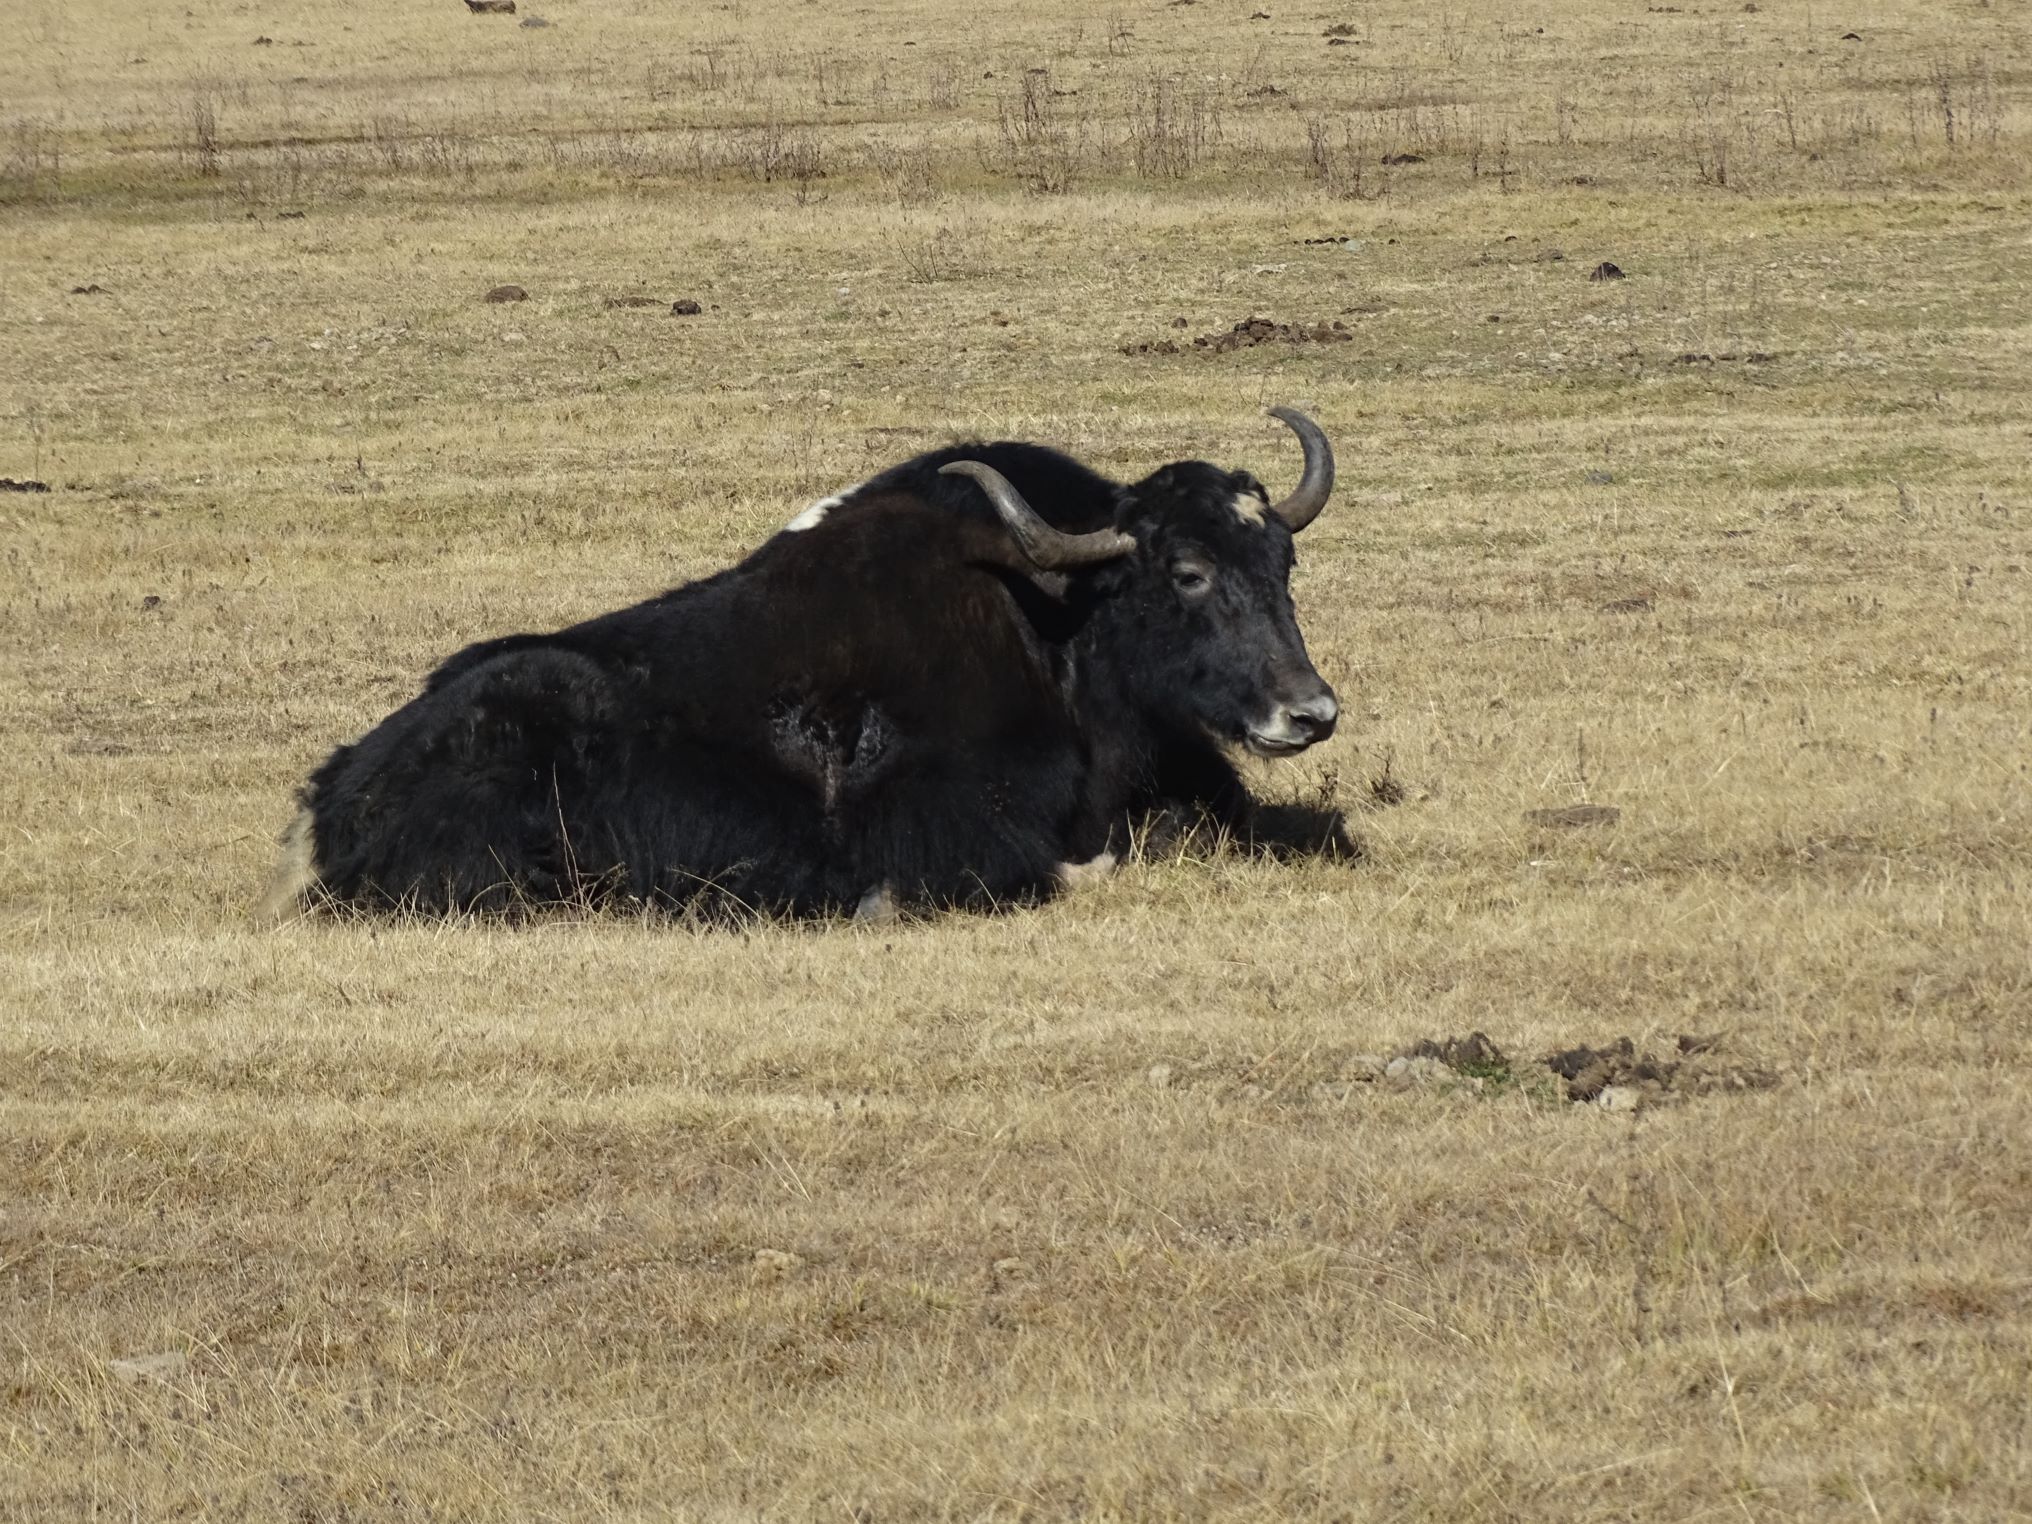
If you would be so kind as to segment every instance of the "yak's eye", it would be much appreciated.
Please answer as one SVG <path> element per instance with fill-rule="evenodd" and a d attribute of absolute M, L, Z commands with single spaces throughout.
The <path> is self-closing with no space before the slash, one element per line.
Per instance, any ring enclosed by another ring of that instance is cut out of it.
<path fill-rule="evenodd" d="M 1210 590 L 1212 583 L 1211 572 L 1206 568 L 1196 564 L 1182 563 L 1172 568 L 1172 579 L 1175 587 L 1183 596 L 1196 597 L 1203 595 Z"/>

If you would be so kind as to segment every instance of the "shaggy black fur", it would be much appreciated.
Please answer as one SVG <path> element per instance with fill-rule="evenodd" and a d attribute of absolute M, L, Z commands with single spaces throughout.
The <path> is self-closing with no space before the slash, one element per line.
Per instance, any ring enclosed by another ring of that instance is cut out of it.
<path fill-rule="evenodd" d="M 731 570 L 549 635 L 514 635 L 469 647 L 440 666 L 420 695 L 315 771 L 305 791 L 318 887 L 335 901 L 364 908 L 497 909 L 570 899 L 804 914 L 850 910 L 876 891 L 907 907 L 1022 903 L 1051 894 L 1060 867 L 1121 846 L 1124 821 L 1155 805 L 1188 800 L 1247 833 L 1253 804 L 1216 743 L 1244 740 L 1263 712 L 1295 694 L 1325 692 L 1305 653 L 1287 590 L 1293 537 L 1276 517 L 1237 512 L 1236 495 L 1264 498 L 1254 479 L 1197 462 L 1172 465 L 1125 489 L 1040 446 L 994 445 L 939 452 L 877 477 L 812 529 L 777 535 Z M 1007 533 L 968 480 L 936 475 L 937 463 L 980 458 L 1005 470 L 1044 515 L 1074 529 L 1110 521 L 1138 539 L 1135 553 L 1067 575 L 1013 574 Z M 1321 817 L 1310 848 L 1345 848 L 1336 819 Z"/>

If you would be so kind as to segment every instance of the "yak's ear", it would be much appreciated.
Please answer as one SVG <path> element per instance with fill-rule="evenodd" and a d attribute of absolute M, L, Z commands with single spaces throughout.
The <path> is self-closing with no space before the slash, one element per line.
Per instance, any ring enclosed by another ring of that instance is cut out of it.
<path fill-rule="evenodd" d="M 964 475 L 974 479 L 992 503 L 1029 568 L 1042 572 L 1067 571 L 1129 555 L 1137 546 L 1133 537 L 1110 528 L 1083 534 L 1069 534 L 1046 523 L 998 470 L 978 461 L 957 461 L 941 467 L 941 474 Z"/>

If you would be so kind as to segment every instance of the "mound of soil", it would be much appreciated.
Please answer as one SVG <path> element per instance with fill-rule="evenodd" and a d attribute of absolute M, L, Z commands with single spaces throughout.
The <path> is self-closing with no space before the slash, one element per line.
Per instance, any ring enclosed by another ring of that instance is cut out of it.
<path fill-rule="evenodd" d="M 1309 325 L 1281 323 L 1262 317 L 1251 317 L 1235 324 L 1228 330 L 1191 339 L 1189 346 L 1169 339 L 1123 345 L 1121 353 L 1132 355 L 1184 353 L 1187 348 L 1213 353 L 1221 353 L 1268 344 L 1340 343 L 1352 341 L 1354 334 L 1339 320 Z"/>
<path fill-rule="evenodd" d="M 1542 1106 L 1590 1105 L 1611 1112 L 1635 1112 L 1689 1097 L 1770 1089 L 1779 1083 L 1779 1074 L 1731 1051 L 1724 1037 L 1679 1035 L 1664 1054 L 1642 1050 L 1626 1035 L 1601 1046 L 1584 1045 L 1557 1051 L 1536 1060 L 1512 1056 L 1481 1030 L 1466 1035 L 1422 1039 L 1389 1055 L 1316 1045 L 1296 1059 L 1280 1048 L 1258 1056 L 1196 1063 L 1171 1056 L 1148 1066 L 1140 1077 L 1156 1090 L 1203 1090 L 1238 1103 L 1348 1106 L 1363 1097 L 1428 1090 L 1489 1097 L 1520 1096 Z"/>
<path fill-rule="evenodd" d="M 1466 1037 L 1453 1037 L 1441 1040 L 1423 1039 L 1404 1051 L 1403 1057 L 1434 1059 L 1456 1072 L 1486 1076 L 1496 1073 L 1507 1073 L 1511 1066 L 1509 1057 L 1484 1033 L 1478 1030 Z"/>
<path fill-rule="evenodd" d="M 1577 828 L 1615 824 L 1620 818 L 1621 812 L 1618 807 L 1584 803 L 1564 807 L 1529 810 L 1524 813 L 1524 819 L 1532 825 L 1544 827 Z"/>
<path fill-rule="evenodd" d="M 1609 1087 L 1624 1087 L 1649 1098 L 1771 1088 L 1778 1082 L 1775 1072 L 1750 1065 L 1726 1053 L 1721 1037 L 1678 1036 L 1673 1053 L 1662 1056 L 1638 1050 L 1630 1036 L 1624 1036 L 1605 1047 L 1579 1046 L 1548 1055 L 1543 1063 L 1564 1082 L 1566 1097 L 1575 1102 L 1596 1101 Z"/>
<path fill-rule="evenodd" d="M 1708 353 L 1702 352 L 1683 352 L 1674 356 L 1671 363 L 1686 365 L 1726 363 L 1769 364 L 1777 358 L 1773 353 L 1761 351 Z"/>
<path fill-rule="evenodd" d="M 1547 1055 L 1535 1065 L 1513 1059 L 1482 1031 L 1465 1036 L 1420 1040 L 1389 1060 L 1384 1075 L 1403 1084 L 1455 1077 L 1472 1082 L 1477 1090 L 1543 1082 L 1547 1071 L 1570 1102 L 1602 1104 L 1613 1110 L 1633 1110 L 1675 1097 L 1766 1089 L 1778 1083 L 1778 1074 L 1727 1052 L 1722 1037 L 1680 1034 L 1671 1052 L 1661 1055 L 1639 1049 L 1628 1035 L 1600 1047 L 1582 1045 Z"/>

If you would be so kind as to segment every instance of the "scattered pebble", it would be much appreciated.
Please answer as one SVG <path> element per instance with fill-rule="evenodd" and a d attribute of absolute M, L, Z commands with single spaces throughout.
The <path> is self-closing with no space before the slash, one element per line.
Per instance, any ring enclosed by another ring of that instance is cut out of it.
<path fill-rule="evenodd" d="M 1171 1085 L 1174 1075 L 1173 1067 L 1169 1064 L 1160 1062 L 1151 1066 L 1146 1072 L 1145 1079 L 1155 1089 L 1166 1089 Z"/>
<path fill-rule="evenodd" d="M 1571 828 L 1599 826 L 1613 824 L 1619 820 L 1621 812 L 1618 807 L 1584 803 L 1558 808 L 1529 810 L 1524 813 L 1524 819 L 1532 825 Z"/>
<path fill-rule="evenodd" d="M 1642 1094 L 1636 1087 L 1620 1085 L 1610 1085 L 1603 1088 L 1595 1098 L 1595 1104 L 1604 1110 L 1612 1112 L 1634 1112 L 1642 1103 Z"/>
<path fill-rule="evenodd" d="M 1384 1069 L 1385 1077 L 1389 1082 L 1401 1086 L 1426 1083 L 1445 1077 L 1449 1071 L 1447 1065 L 1438 1058 L 1426 1056 L 1409 1056 L 1401 1055 L 1390 1060 Z"/>
<path fill-rule="evenodd" d="M 150 1381 L 166 1382 L 173 1381 L 187 1374 L 190 1362 L 185 1354 L 177 1351 L 112 1359 L 108 1363 L 108 1370 L 118 1379 L 131 1383 Z"/>

